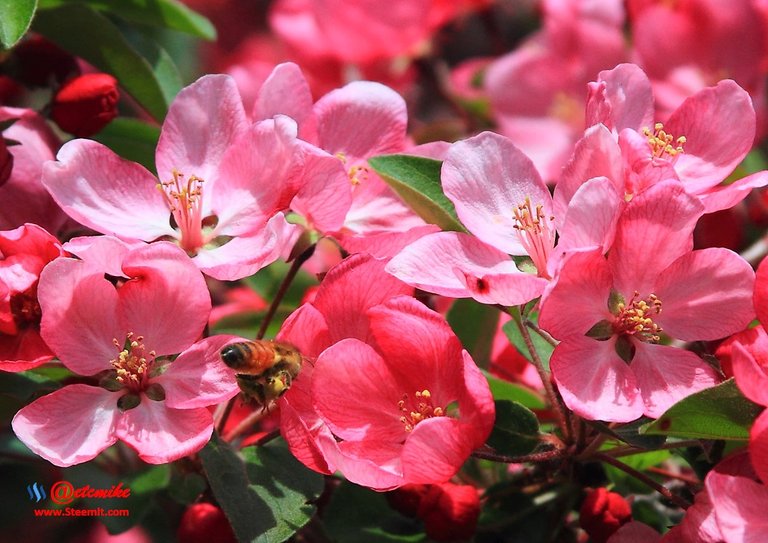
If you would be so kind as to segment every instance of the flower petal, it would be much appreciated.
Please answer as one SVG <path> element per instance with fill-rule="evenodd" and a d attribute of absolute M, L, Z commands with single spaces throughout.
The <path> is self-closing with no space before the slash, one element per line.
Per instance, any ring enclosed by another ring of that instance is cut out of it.
<path fill-rule="evenodd" d="M 752 300 L 754 284 L 754 273 L 749 263 L 732 251 L 722 248 L 707 248 L 689 253 L 676 260 L 660 274 L 655 284 L 654 292 L 662 303 L 662 311 L 654 319 L 666 333 L 675 338 L 687 341 L 719 339 L 746 328 L 755 315 Z"/>
<path fill-rule="evenodd" d="M 159 376 L 152 379 L 152 383 L 160 384 L 165 392 L 165 403 L 169 408 L 186 409 L 210 406 L 228 400 L 240 392 L 233 372 L 222 361 L 219 353 L 226 344 L 236 341 L 243 341 L 245 339 L 230 335 L 216 335 L 199 341 L 183 352 L 171 363 L 166 371 Z"/>
<path fill-rule="evenodd" d="M 450 417 L 435 417 L 419 423 L 407 437 L 401 454 L 404 478 L 408 483 L 423 484 L 431 484 L 445 482 L 454 475 L 476 447 L 483 444 L 466 438 L 471 436 L 472 430 L 470 426 Z"/>
<path fill-rule="evenodd" d="M 600 420 L 618 422 L 628 422 L 639 418 L 643 413 L 643 405 L 634 372 L 615 352 L 615 338 L 604 341 L 597 341 L 583 336 L 569 338 L 558 345 L 553 352 L 550 362 L 553 377 L 566 405 L 577 414 L 589 420 Z"/>
<path fill-rule="evenodd" d="M 750 430 L 750 434 L 749 451 L 751 462 L 756 472 L 762 481 L 768 481 L 768 408 L 758 416 Z"/>
<path fill-rule="evenodd" d="M 213 430 L 213 418 L 207 408 L 189 409 L 174 409 L 169 407 L 162 401 L 153 401 L 142 395 L 140 405 L 124 413 L 115 431 L 118 437 L 136 450 L 142 460 L 152 464 L 168 463 L 198 451 L 209 441 Z"/>
<path fill-rule="evenodd" d="M 313 114 L 313 100 L 310 88 L 299 66 L 291 61 L 276 65 L 260 88 L 254 106 L 252 116 L 254 120 L 268 119 L 280 114 L 288 116 L 296 121 L 300 136 L 303 140 L 313 142 L 316 137 L 316 120 Z"/>
<path fill-rule="evenodd" d="M 176 235 L 169 222 L 170 210 L 157 186 L 157 179 L 139 164 L 122 159 L 107 147 L 94 141 L 78 139 L 66 143 L 58 152 L 56 162 L 50 161 L 44 164 L 42 182 L 56 201 L 69 215 L 80 223 L 99 232 L 129 238 L 151 241 L 159 237 Z"/>
<path fill-rule="evenodd" d="M 713 368 L 695 354 L 689 351 L 673 347 L 635 342 L 636 351 L 631 364 L 645 405 L 645 415 L 654 418 L 661 416 L 668 408 L 689 395 L 717 384 L 720 380 Z"/>
<path fill-rule="evenodd" d="M 34 452 L 57 466 L 65 467 L 91 460 L 102 451 L 117 441 L 115 426 L 118 419 L 117 399 L 119 395 L 101 388 L 78 384 L 72 384 L 38 399 L 20 410 L 13 418 L 12 425 L 14 431 L 21 441 Z"/>
<path fill-rule="evenodd" d="M 765 514 L 765 505 L 768 501 L 768 485 L 762 484 L 747 477 L 730 476 L 714 470 L 705 479 L 706 490 L 712 499 L 712 503 L 719 528 L 724 541 L 746 543 L 760 543 L 768 540 L 768 518 Z"/>
<path fill-rule="evenodd" d="M 768 368 L 758 363 L 752 353 L 741 344 L 737 342 L 732 345 L 732 366 L 737 385 L 744 395 L 752 401 L 761 405 L 768 406 Z"/>
<path fill-rule="evenodd" d="M 485 132 L 476 136 L 453 144 L 442 166 L 441 177 L 445 194 L 455 204 L 457 215 L 466 228 L 483 241 L 507 254 L 522 255 L 526 254 L 516 229 L 517 222 L 514 213 L 529 198 L 534 211 L 540 204 L 546 217 L 552 216 L 552 200 L 548 190 L 532 163 L 509 139 L 491 132 Z"/>

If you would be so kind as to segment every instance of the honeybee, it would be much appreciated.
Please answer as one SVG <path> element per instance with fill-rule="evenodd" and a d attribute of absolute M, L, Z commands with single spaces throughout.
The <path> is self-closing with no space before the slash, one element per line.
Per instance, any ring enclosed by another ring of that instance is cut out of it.
<path fill-rule="evenodd" d="M 236 372 L 236 380 L 245 398 L 258 403 L 265 411 L 272 402 L 280 398 L 289 388 L 300 372 L 304 358 L 296 347 L 287 343 L 271 340 L 256 340 L 231 344 L 223 348 L 219 353 L 224 363 Z"/>

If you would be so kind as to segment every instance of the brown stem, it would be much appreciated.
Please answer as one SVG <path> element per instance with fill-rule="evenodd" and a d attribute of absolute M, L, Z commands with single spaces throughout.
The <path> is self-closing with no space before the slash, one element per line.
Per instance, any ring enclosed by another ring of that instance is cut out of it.
<path fill-rule="evenodd" d="M 258 439 L 254 444 L 254 446 L 262 446 L 266 444 L 280 436 L 280 429 L 275 429 Z"/>
<path fill-rule="evenodd" d="M 690 503 L 682 498 L 674 494 L 668 489 L 654 480 L 646 474 L 640 472 L 618 460 L 608 455 L 601 453 L 596 453 L 593 458 L 611 465 L 621 470 L 645 484 L 658 492 L 678 506 L 685 510 L 690 507 Z"/>
<path fill-rule="evenodd" d="M 472 453 L 472 456 L 481 459 L 504 463 L 532 463 L 553 461 L 562 458 L 565 454 L 565 450 L 561 449 L 554 449 L 544 452 L 518 456 L 508 456 L 485 450 L 477 450 Z"/>
<path fill-rule="evenodd" d="M 697 478 L 681 474 L 676 474 L 664 469 L 653 466 L 647 468 L 647 470 L 656 474 L 661 475 L 665 477 L 678 480 L 690 485 L 695 486 L 702 484 Z"/>
<path fill-rule="evenodd" d="M 559 342 L 553 338 L 550 334 L 543 330 L 535 323 L 529 320 L 526 320 L 526 325 L 535 331 L 540 337 L 546 341 L 555 348 Z"/>
<path fill-rule="evenodd" d="M 224 441 L 230 442 L 244 433 L 256 423 L 265 416 L 266 412 L 260 409 L 257 409 L 242 420 L 229 432 L 223 436 Z"/>

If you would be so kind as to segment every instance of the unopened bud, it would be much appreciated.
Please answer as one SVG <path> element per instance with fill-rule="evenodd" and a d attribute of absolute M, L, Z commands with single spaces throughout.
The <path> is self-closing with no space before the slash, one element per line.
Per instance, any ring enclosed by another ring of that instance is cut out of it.
<path fill-rule="evenodd" d="M 119 97 L 116 80 L 112 76 L 102 73 L 82 75 L 70 80 L 61 87 L 54 98 L 51 111 L 51 117 L 61 129 L 78 137 L 86 137 L 97 133 L 113 119 L 117 116 L 117 104 Z"/>
<path fill-rule="evenodd" d="M 236 539 L 229 523 L 221 509 L 209 503 L 197 503 L 189 506 L 182 517 L 178 529 L 178 541 L 188 543 L 209 543 L 213 542 L 230 543 L 235 543 Z"/>
<path fill-rule="evenodd" d="M 589 535 L 593 543 L 605 543 L 611 535 L 623 525 L 632 520 L 631 508 L 624 498 L 619 494 L 611 492 L 601 486 L 588 494 L 584 501 L 580 510 L 579 524 Z"/>

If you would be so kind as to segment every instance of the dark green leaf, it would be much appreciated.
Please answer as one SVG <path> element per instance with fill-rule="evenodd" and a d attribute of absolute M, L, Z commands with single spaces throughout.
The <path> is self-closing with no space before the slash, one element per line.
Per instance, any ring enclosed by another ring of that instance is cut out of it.
<path fill-rule="evenodd" d="M 334 492 L 323 518 L 325 527 L 332 540 L 338 543 L 357 543 L 361 541 L 368 543 L 417 542 L 426 540 L 420 522 L 407 518 L 391 509 L 384 494 L 361 487 L 344 481 Z"/>
<path fill-rule="evenodd" d="M 41 33 L 67 51 L 86 60 L 98 69 L 115 76 L 119 81 L 122 88 L 132 96 L 158 121 L 164 118 L 169 103 L 167 82 L 161 83 L 151 64 L 134 49 L 111 21 L 84 4 L 78 3 L 70 3 L 55 8 L 39 11 L 33 25 L 34 29 Z M 165 61 L 158 61 L 158 71 L 162 80 L 167 76 L 167 69 Z"/>
<path fill-rule="evenodd" d="M 496 417 L 493 429 L 487 443 L 499 453 L 504 455 L 513 456 L 523 455 L 532 452 L 539 442 L 539 430 L 538 421 L 534 413 L 517 402 L 505 400 L 495 400 Z"/>
<path fill-rule="evenodd" d="M 494 400 L 508 400 L 517 402 L 530 409 L 542 409 L 546 407 L 544 399 L 538 394 L 529 388 L 494 377 L 486 372 L 484 372 L 489 384 Z"/>
<path fill-rule="evenodd" d="M 180 74 L 172 59 L 164 49 L 160 47 L 156 41 L 145 34 L 138 32 L 130 32 L 126 34 L 126 38 L 130 44 L 146 61 L 151 67 L 165 100 L 167 104 L 170 104 L 183 86 Z"/>
<path fill-rule="evenodd" d="M 180 503 L 187 505 L 194 503 L 200 495 L 204 492 L 208 485 L 205 478 L 197 473 L 191 472 L 182 474 L 174 473 L 173 478 L 169 487 L 169 493 L 173 499 Z"/>
<path fill-rule="evenodd" d="M 526 345 L 524 338 L 516 321 L 513 319 L 504 324 L 502 328 L 509 340 L 524 357 L 530 361 L 534 361 Z M 550 343 L 529 326 L 527 330 L 530 336 L 535 350 L 545 367 L 548 368 L 548 363 L 554 348 Z M 530 320 L 535 316 L 529 316 Z"/>
<path fill-rule="evenodd" d="M 472 356 L 477 365 L 484 369 L 490 365 L 491 348 L 498 324 L 499 318 L 499 310 L 495 307 L 480 303 L 469 298 L 455 300 L 447 314 L 447 320 L 465 348 Z"/>
<path fill-rule="evenodd" d="M 323 490 L 324 480 L 322 476 L 307 469 L 294 458 L 284 445 L 273 442 L 266 446 L 244 449 L 242 457 L 227 444 L 214 436 L 207 446 L 199 453 L 213 493 L 229 520 L 239 541 L 258 541 L 268 543 L 279 543 L 289 538 L 311 518 L 316 509 L 312 503 Z"/>
<path fill-rule="evenodd" d="M 735 385 L 734 380 L 731 379 L 719 385 L 699 392 L 685 398 L 666 411 L 659 419 L 643 428 L 644 433 L 691 438 L 721 440 L 748 440 L 750 427 L 763 408 L 746 399 Z"/>
<path fill-rule="evenodd" d="M 440 176 L 442 162 L 426 158 L 404 155 L 385 155 L 370 158 L 368 162 L 371 166 L 416 213 L 427 222 L 439 226 L 444 230 L 457 231 L 465 231 L 458 218 L 453 203 L 443 194 Z"/>
<path fill-rule="evenodd" d="M 194 35 L 209 40 L 214 40 L 216 36 L 216 30 L 208 19 L 190 9 L 180 2 L 173 0 L 40 0 L 40 9 L 50 8 L 69 3 L 86 3 L 95 10 L 110 13 L 130 22 L 166 28 Z"/>
<path fill-rule="evenodd" d="M 9 49 L 16 44 L 27 31 L 34 16 L 37 5 L 37 0 L 0 0 L 0 44 L 4 49 Z"/>
<path fill-rule="evenodd" d="M 27 401 L 33 396 L 38 397 L 51 392 L 61 387 L 59 382 L 46 376 L 34 372 L 28 371 L 27 372 L 11 373 L 0 373 L 0 394 L 6 394 L 12 397 L 20 400 Z"/>

